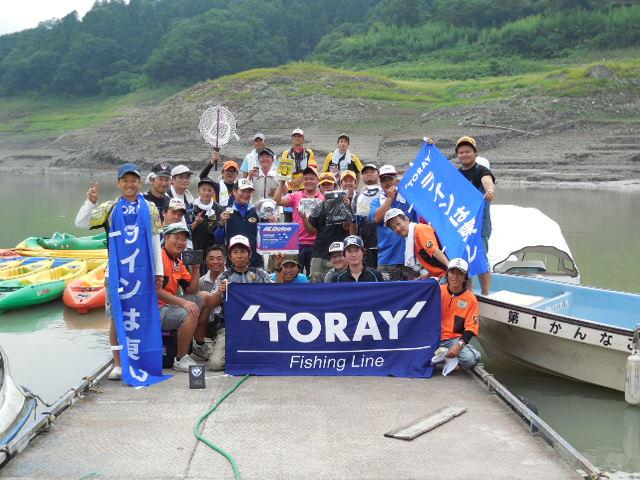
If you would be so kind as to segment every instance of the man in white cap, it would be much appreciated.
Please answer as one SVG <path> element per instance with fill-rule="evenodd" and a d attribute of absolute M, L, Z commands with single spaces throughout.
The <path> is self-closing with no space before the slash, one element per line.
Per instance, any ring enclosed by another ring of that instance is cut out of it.
<path fill-rule="evenodd" d="M 273 283 L 271 277 L 266 271 L 261 268 L 255 268 L 250 266 L 250 260 L 252 252 L 252 246 L 248 238 L 242 235 L 237 235 L 229 239 L 228 246 L 228 254 L 231 266 L 216 278 L 212 292 L 213 302 L 213 307 L 222 306 L 219 316 L 222 322 L 215 340 L 213 351 L 209 359 L 208 368 L 215 371 L 224 369 L 225 361 L 225 342 L 224 309 L 225 292 L 229 283 Z"/>
<path fill-rule="evenodd" d="M 343 271 L 347 268 L 347 264 L 346 259 L 344 256 L 344 246 L 342 241 L 338 242 L 334 242 L 330 245 L 328 250 L 329 254 L 330 261 L 333 267 L 327 272 L 325 276 L 324 283 L 329 283 L 333 282 L 333 278 Z"/>
<path fill-rule="evenodd" d="M 376 224 L 376 231 L 378 242 L 378 270 L 389 277 L 391 281 L 416 279 L 419 275 L 413 269 L 404 265 L 405 257 L 405 239 L 397 235 L 384 224 L 384 215 L 392 208 L 398 208 L 413 222 L 418 222 L 418 216 L 412 206 L 401 196 L 398 190 L 399 179 L 397 171 L 393 165 L 383 165 L 379 171 L 380 182 L 383 190 L 379 197 L 373 199 L 370 206 L 369 218 Z"/>
<path fill-rule="evenodd" d="M 480 359 L 480 353 L 469 343 L 473 337 L 477 336 L 479 328 L 479 312 L 477 300 L 472 291 L 467 288 L 468 272 L 468 263 L 459 257 L 450 260 L 447 272 L 447 285 L 441 285 L 441 305 L 442 317 L 440 346 L 448 349 L 445 357 L 450 358 L 458 357 L 459 366 L 463 369 L 469 369 L 476 365 Z"/>
<path fill-rule="evenodd" d="M 283 151 L 281 161 L 289 159 L 293 162 L 293 166 L 292 181 L 290 185 L 290 191 L 302 190 L 304 187 L 302 180 L 303 173 L 309 166 L 317 169 L 317 165 L 314 152 L 309 148 L 304 148 L 304 133 L 302 129 L 297 128 L 292 131 L 292 147 Z"/>
<path fill-rule="evenodd" d="M 265 199 L 272 199 L 278 186 L 277 175 L 277 171 L 274 166 L 275 162 L 275 153 L 270 149 L 265 147 L 258 152 L 258 169 L 249 171 L 249 178 L 253 183 L 255 189 L 251 199 L 254 206 L 258 201 Z"/>
<path fill-rule="evenodd" d="M 192 214 L 194 198 L 188 189 L 190 185 L 193 172 L 186 165 L 178 165 L 171 170 L 171 186 L 167 194 L 171 198 L 176 198 L 182 201 L 185 206 L 186 211 L 183 220 L 183 225 L 188 226 L 193 222 Z"/>
<path fill-rule="evenodd" d="M 169 196 L 167 194 L 171 184 L 171 165 L 165 161 L 154 165 L 150 173 L 146 179 L 146 183 L 150 184 L 150 188 L 148 192 L 143 193 L 143 197 L 147 200 L 155 204 L 159 211 L 161 220 L 164 220 L 164 213 L 167 209 L 169 200 Z"/>
<path fill-rule="evenodd" d="M 267 145 L 266 138 L 263 133 L 257 132 L 253 137 L 252 141 L 253 143 L 253 149 L 244 158 L 240 167 L 240 174 L 242 178 L 249 178 L 252 171 L 257 172 L 259 168 L 259 164 L 258 160 L 259 154 Z"/>
<path fill-rule="evenodd" d="M 352 203 L 352 209 L 355 213 L 356 221 L 351 233 L 356 234 L 362 238 L 365 246 L 365 265 L 371 268 L 377 269 L 378 265 L 378 244 L 376 226 L 369 217 L 371 203 L 375 198 L 379 198 L 383 191 L 380 184 L 379 173 L 379 167 L 372 162 L 363 166 L 361 173 L 364 185 L 360 192 L 355 193 Z"/>
<path fill-rule="evenodd" d="M 255 208 L 249 204 L 254 190 L 251 180 L 243 178 L 238 180 L 233 191 L 234 202 L 225 209 L 221 214 L 218 220 L 218 227 L 215 233 L 215 239 L 217 243 L 229 246 L 230 238 L 241 235 L 249 239 L 252 253 L 250 264 L 253 267 L 263 267 L 263 257 L 258 253 L 256 249 L 258 225 L 260 221 L 259 215 Z M 277 220 L 275 217 L 268 220 L 273 221 Z"/>
<path fill-rule="evenodd" d="M 168 204 L 163 221 L 163 227 L 175 223 L 183 223 L 184 214 L 186 213 L 186 208 L 182 200 L 175 198 L 170 198 Z"/>
<path fill-rule="evenodd" d="M 413 269 L 420 274 L 420 278 L 424 279 L 429 277 L 440 278 L 445 274 L 448 263 L 448 258 L 443 252 L 435 230 L 431 225 L 411 222 L 401 209 L 393 208 L 385 213 L 384 222 L 385 226 L 389 227 L 398 235 L 405 238 L 405 260 L 404 265 Z"/>

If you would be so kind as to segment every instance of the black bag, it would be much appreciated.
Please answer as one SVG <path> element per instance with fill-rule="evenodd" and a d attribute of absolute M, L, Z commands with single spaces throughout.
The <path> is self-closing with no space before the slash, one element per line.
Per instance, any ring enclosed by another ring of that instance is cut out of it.
<path fill-rule="evenodd" d="M 332 191 L 324 193 L 325 199 L 326 221 L 326 225 L 332 225 L 353 222 L 355 217 L 351 208 L 351 201 L 348 205 L 344 203 L 344 199 L 347 195 L 347 191 Z"/>
<path fill-rule="evenodd" d="M 167 331 L 163 330 L 162 333 L 162 342 L 163 346 L 162 351 L 162 365 L 163 369 L 169 369 L 173 368 L 173 363 L 177 353 L 177 331 L 171 330 Z"/>

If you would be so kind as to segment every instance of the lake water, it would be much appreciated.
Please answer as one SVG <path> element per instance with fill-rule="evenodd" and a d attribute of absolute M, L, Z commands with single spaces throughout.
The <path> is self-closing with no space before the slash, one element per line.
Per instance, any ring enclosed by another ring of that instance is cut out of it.
<path fill-rule="evenodd" d="M 538 208 L 559 223 L 581 271 L 582 284 L 640 293 L 640 257 L 636 239 L 640 237 L 637 208 L 640 204 L 640 192 L 593 190 L 510 188 L 498 188 L 496 202 Z M 516 394 L 523 395 L 536 404 L 542 417 L 597 466 L 607 471 L 640 472 L 640 408 L 625 405 L 623 394 L 522 369 L 490 363 L 486 366 Z M 108 325 L 101 310 L 82 317 L 56 302 L 24 310 L 0 314 L 0 342 L 9 356 L 13 373 L 17 380 L 50 401 L 81 381 L 82 377 L 92 372 L 110 356 L 106 332 Z M 82 177 L 6 176 L 0 180 L 0 202 L 4 206 L 0 211 L 0 247 L 12 247 L 29 235 L 48 236 L 55 231 L 87 235 L 73 226 L 74 217 L 85 196 L 88 179 Z M 101 180 L 101 200 L 116 197 L 115 180 Z"/>

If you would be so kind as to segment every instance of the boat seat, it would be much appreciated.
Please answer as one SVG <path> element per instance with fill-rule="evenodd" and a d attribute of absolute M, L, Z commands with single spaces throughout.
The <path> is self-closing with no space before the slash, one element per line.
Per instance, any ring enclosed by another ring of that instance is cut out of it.
<path fill-rule="evenodd" d="M 540 260 L 524 260 L 520 261 L 516 260 L 517 261 L 506 261 L 494 267 L 494 271 L 498 273 L 503 273 L 525 275 L 540 274 L 546 272 L 546 266 L 544 262 Z"/>
<path fill-rule="evenodd" d="M 506 290 L 499 290 L 488 295 L 487 297 L 495 300 L 520 306 L 529 307 L 533 306 L 545 300 L 545 297 L 541 296 L 530 295 L 518 293 Z"/>

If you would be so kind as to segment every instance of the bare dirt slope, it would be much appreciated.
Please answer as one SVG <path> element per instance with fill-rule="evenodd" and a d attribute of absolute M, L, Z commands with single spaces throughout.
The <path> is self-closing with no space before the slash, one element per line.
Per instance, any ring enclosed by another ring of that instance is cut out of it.
<path fill-rule="evenodd" d="M 126 161 L 137 162 L 146 169 L 156 162 L 182 163 L 199 170 L 208 160 L 211 150 L 200 137 L 197 127 L 200 113 L 209 105 L 224 104 L 236 114 L 241 141 L 224 146 L 223 157 L 239 160 L 250 150 L 251 137 L 257 131 L 264 132 L 271 147 L 280 152 L 287 147 L 292 128 L 303 128 L 309 145 L 321 159 L 334 148 L 337 135 L 346 131 L 352 139 L 352 149 L 366 162 L 391 163 L 403 168 L 415 155 L 425 134 L 434 137 L 442 150 L 452 157 L 455 139 L 466 133 L 477 138 L 481 154 L 491 161 L 492 168 L 501 182 L 613 186 L 622 185 L 640 186 L 640 96 L 633 92 L 609 94 L 605 91 L 590 97 L 534 97 L 522 95 L 467 106 L 429 110 L 417 104 L 356 98 L 337 98 L 333 86 L 344 79 L 323 78 L 327 88 L 308 93 L 295 78 L 274 76 L 259 80 L 235 79 L 222 84 L 201 83 L 157 104 L 129 108 L 119 117 L 100 127 L 69 132 L 57 138 L 37 142 L 0 144 L 0 170 L 7 172 L 80 174 L 84 171 L 113 172 L 115 166 Z M 487 124 L 523 130 L 529 133 L 483 126 Z"/>

